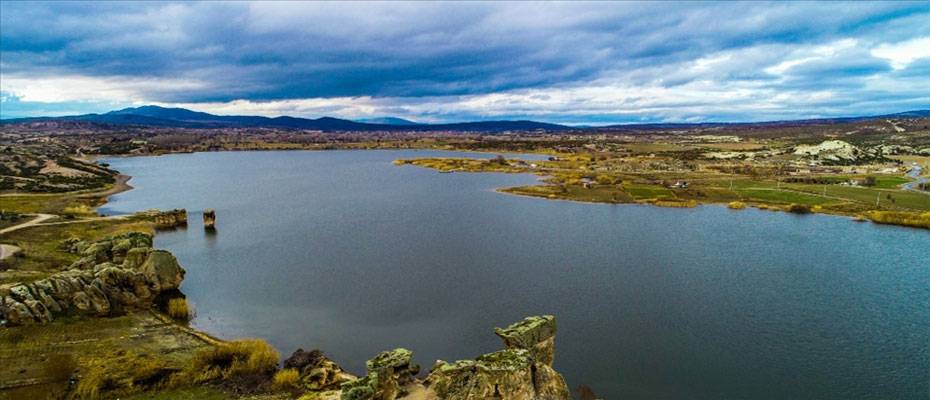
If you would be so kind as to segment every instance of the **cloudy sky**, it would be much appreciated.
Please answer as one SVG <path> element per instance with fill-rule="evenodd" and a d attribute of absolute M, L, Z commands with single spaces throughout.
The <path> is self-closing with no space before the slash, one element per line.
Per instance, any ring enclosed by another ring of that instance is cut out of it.
<path fill-rule="evenodd" d="M 930 108 L 930 3 L 348 3 L 76 3 L 1 2 L 0 7 L 0 118 L 78 114 L 148 104 L 182 107 L 221 114 L 361 118 L 395 116 L 426 122 L 525 118 L 573 125 L 635 122 L 744 121 L 875 114 Z"/>

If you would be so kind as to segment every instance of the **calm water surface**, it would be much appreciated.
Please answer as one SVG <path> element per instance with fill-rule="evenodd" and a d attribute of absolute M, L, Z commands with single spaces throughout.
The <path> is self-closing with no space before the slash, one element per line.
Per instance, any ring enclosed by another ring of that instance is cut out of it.
<path fill-rule="evenodd" d="M 495 194 L 495 187 L 530 184 L 537 178 L 529 175 L 438 173 L 431 170 L 391 165 L 392 159 L 455 154 L 424 151 L 331 151 L 206 153 L 106 160 L 115 168 L 132 176 L 136 189 L 113 197 L 103 212 L 124 213 L 150 208 L 188 208 L 192 217 L 188 229 L 158 234 L 155 245 L 175 252 L 188 272 L 182 288 L 197 309 L 195 327 L 225 338 L 264 337 L 286 355 L 298 347 L 319 348 L 353 372 L 362 372 L 364 361 L 384 349 L 407 346 L 427 369 L 435 359 L 470 358 L 502 347 L 492 330 L 531 314 L 555 314 L 558 319 L 556 366 L 572 387 L 585 383 L 607 399 L 930 399 L 930 235 L 927 231 L 853 222 L 843 218 L 728 209 L 716 206 L 683 209 L 585 204 Z M 200 209 L 216 208 L 218 233 L 209 236 L 201 229 Z"/>

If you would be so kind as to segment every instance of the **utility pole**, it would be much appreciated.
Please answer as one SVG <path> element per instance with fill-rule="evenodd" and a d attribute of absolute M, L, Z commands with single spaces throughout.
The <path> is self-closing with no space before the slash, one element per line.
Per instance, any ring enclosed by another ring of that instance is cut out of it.
<path fill-rule="evenodd" d="M 882 194 L 878 193 L 876 199 L 876 208 L 880 207 L 879 206 L 880 199 L 881 195 Z"/>

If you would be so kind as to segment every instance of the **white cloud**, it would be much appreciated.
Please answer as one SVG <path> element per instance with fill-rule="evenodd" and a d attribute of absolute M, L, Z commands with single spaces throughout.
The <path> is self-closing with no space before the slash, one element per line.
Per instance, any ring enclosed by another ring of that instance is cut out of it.
<path fill-rule="evenodd" d="M 143 102 L 160 92 L 166 91 L 187 90 L 199 89 L 205 87 L 203 83 L 191 80 L 179 79 L 164 79 L 111 77 L 107 78 L 82 76 L 33 77 L 13 76 L 3 75 L 0 81 L 0 91 L 7 92 L 26 102 L 56 103 L 77 101 L 138 103 Z"/>
<path fill-rule="evenodd" d="M 930 37 L 922 37 L 891 44 L 883 44 L 871 50 L 871 54 L 875 57 L 881 58 L 889 60 L 890 64 L 894 69 L 898 70 L 906 68 L 911 63 L 919 59 L 930 57 Z"/>
<path fill-rule="evenodd" d="M 791 58 L 780 62 L 777 64 L 764 69 L 764 72 L 775 75 L 781 75 L 792 68 L 797 66 L 816 61 L 824 60 L 832 58 L 842 52 L 855 48 L 859 42 L 855 39 L 847 38 L 823 45 L 804 47 L 792 52 Z"/>

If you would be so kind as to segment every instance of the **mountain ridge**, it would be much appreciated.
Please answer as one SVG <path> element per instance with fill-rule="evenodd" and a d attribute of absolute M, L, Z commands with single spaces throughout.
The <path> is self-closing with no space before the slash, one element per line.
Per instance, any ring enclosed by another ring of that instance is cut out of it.
<path fill-rule="evenodd" d="M 757 125 L 792 125 L 851 122 L 885 118 L 919 118 L 930 117 L 930 110 L 915 110 L 883 115 L 755 122 L 660 123 L 623 124 L 589 127 L 577 127 L 527 120 L 507 120 L 479 121 L 437 124 L 423 124 L 393 117 L 384 117 L 361 121 L 355 121 L 325 116 L 315 119 L 286 116 L 273 117 L 230 115 L 218 115 L 181 108 L 170 108 L 152 105 L 131 107 L 99 114 L 90 114 L 56 117 L 37 117 L 0 120 L 0 124 L 10 124 L 53 121 L 86 122 L 115 125 L 132 125 L 185 128 L 275 128 L 332 131 L 452 131 L 475 132 L 532 131 L 580 131 L 673 129 L 682 128 Z"/>

